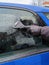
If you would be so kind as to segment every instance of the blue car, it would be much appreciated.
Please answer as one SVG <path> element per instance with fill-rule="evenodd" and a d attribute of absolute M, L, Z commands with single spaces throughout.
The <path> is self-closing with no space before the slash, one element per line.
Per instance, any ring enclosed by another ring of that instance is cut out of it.
<path fill-rule="evenodd" d="M 49 65 L 49 46 L 48 42 L 44 42 L 44 41 L 41 36 L 33 36 L 31 32 L 27 30 L 29 29 L 28 28 L 32 25 L 45 26 L 49 26 L 49 8 L 36 6 L 28 5 L 19 4 L 7 3 L 0 3 L 0 65 Z"/>

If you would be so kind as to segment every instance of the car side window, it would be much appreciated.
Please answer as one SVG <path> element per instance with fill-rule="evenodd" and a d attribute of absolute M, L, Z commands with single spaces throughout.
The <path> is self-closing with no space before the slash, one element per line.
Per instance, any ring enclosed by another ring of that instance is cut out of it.
<path fill-rule="evenodd" d="M 41 36 L 34 36 L 29 32 L 28 32 L 27 28 L 22 27 L 25 26 L 29 26 L 34 24 L 39 25 L 35 15 L 32 13 L 28 11 L 20 9 L 12 9 L 4 8 L 0 8 L 0 53 L 7 56 L 7 55 L 3 53 L 11 52 L 10 53 L 14 51 L 17 53 L 17 51 L 20 52 L 20 50 L 24 50 L 30 48 L 30 50 L 35 49 L 37 50 L 37 48 L 38 48 L 42 49 L 40 48 L 45 47 L 44 45 L 43 47 L 42 41 L 42 40 Z M 16 27 L 17 25 L 17 28 L 14 27 Z M 18 25 L 18 24 L 19 24 L 20 25 Z M 33 49 L 31 49 L 31 48 L 32 48 Z M 28 51 L 29 51 L 29 50 L 28 49 Z M 11 53 L 11 55 L 12 55 L 12 54 Z"/>
<path fill-rule="evenodd" d="M 22 10 L 18 10 L 19 14 L 17 15 L 20 17 L 21 21 L 24 25 L 29 25 L 38 24 L 38 22 L 35 15 L 32 13 L 28 11 Z"/>

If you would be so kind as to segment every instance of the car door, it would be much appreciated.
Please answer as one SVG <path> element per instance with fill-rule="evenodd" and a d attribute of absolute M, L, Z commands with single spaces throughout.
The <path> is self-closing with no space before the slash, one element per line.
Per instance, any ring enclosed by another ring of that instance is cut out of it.
<path fill-rule="evenodd" d="M 48 53 L 49 49 L 49 46 L 45 45 L 47 44 L 43 44 L 42 37 L 40 36 L 34 36 L 29 32 L 26 30 L 29 28 L 24 28 L 21 26 L 23 25 L 26 26 L 30 26 L 34 24 L 35 25 L 43 26 L 45 24 L 41 23 L 43 22 L 41 18 L 40 20 L 40 18 L 37 14 L 32 11 L 26 9 L 11 7 L 1 7 L 0 10 L 0 65 L 45 65 L 43 64 L 47 65 L 46 64 L 48 65 L 49 62 L 48 57 L 49 59 L 48 55 L 49 57 L 49 51 Z M 22 23 L 22 25 L 21 24 L 16 28 L 14 28 L 18 25 L 17 22 Z M 17 24 L 16 26 L 14 25 Z"/>

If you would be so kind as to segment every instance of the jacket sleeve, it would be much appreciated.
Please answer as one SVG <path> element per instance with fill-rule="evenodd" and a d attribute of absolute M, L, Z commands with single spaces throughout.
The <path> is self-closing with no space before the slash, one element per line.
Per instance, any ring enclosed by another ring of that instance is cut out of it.
<path fill-rule="evenodd" d="M 29 28 L 29 29 L 32 34 L 36 36 L 37 34 L 37 36 L 41 34 L 41 29 L 42 27 L 41 26 L 33 25 Z"/>
<path fill-rule="evenodd" d="M 41 35 L 43 39 L 48 40 L 49 40 L 49 26 L 45 26 L 43 27 L 35 25 L 33 25 L 29 28 L 31 33 L 36 36 L 37 35 Z"/>
<path fill-rule="evenodd" d="M 49 26 L 45 26 L 41 28 L 41 36 L 44 38 L 42 39 L 49 40 Z"/>

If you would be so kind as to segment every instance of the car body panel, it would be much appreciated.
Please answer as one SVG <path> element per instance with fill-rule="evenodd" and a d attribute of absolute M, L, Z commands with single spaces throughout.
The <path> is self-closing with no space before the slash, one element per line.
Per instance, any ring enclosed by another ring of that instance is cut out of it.
<path fill-rule="evenodd" d="M 43 13 L 37 13 L 43 20 L 46 24 L 48 27 L 49 25 L 49 21 Z"/>
<path fill-rule="evenodd" d="M 29 11 L 32 11 L 39 15 L 48 26 L 49 26 L 49 21 L 43 13 L 45 12 L 49 12 L 49 8 L 45 7 L 42 7 L 29 5 L 18 4 L 8 3 L 1 3 L 0 1 L 0 7 L 5 7 L 9 8 L 7 7 L 11 8 L 9 7 L 13 8 L 11 7 L 16 8 L 20 8 L 25 9 Z"/>
<path fill-rule="evenodd" d="M 49 65 L 49 52 L 46 52 L 38 54 L 28 56 L 23 58 L 16 59 L 5 62 L 0 63 L 0 65 Z M 39 15 L 47 25 L 48 27 L 49 25 L 49 21 L 43 13 L 44 12 L 49 12 L 49 8 L 41 7 L 28 5 L 16 4 L 11 3 L 13 4 L 10 3 L 0 3 L 0 7 L 14 7 L 26 9 L 30 11 L 32 11 Z"/>
<path fill-rule="evenodd" d="M 0 1 L 0 6 L 7 6 L 11 7 L 9 6 L 14 7 L 18 7 L 27 9 L 31 10 L 35 12 L 49 12 L 49 8 L 36 6 L 28 5 L 19 4 L 7 3 L 1 3 Z"/>
<path fill-rule="evenodd" d="M 26 57 L 18 59 L 5 62 L 1 63 L 0 65 L 49 65 L 49 59 L 48 61 L 49 57 L 49 52 L 45 52 L 45 53 L 38 54 Z"/>

